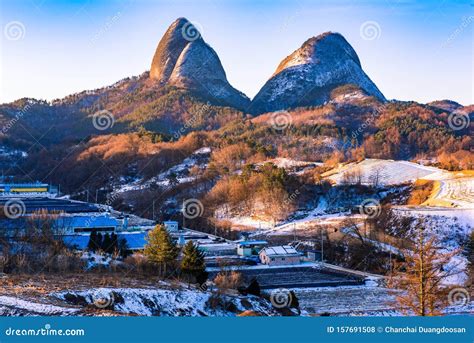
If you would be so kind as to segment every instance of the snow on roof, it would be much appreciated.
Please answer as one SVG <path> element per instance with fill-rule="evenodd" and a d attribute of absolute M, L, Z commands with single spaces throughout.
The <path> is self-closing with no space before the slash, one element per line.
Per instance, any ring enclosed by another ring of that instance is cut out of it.
<path fill-rule="evenodd" d="M 263 249 L 262 251 L 268 256 L 298 256 L 301 254 L 300 253 L 290 246 L 275 246 L 273 247 L 268 247 Z"/>

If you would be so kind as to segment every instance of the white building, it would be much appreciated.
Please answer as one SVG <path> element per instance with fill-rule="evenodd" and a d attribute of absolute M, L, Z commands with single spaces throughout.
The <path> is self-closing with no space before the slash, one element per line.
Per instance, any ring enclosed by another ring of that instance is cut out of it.
<path fill-rule="evenodd" d="M 302 254 L 297 251 L 291 246 L 277 246 L 273 247 L 268 247 L 261 250 L 259 254 L 260 259 L 262 263 L 270 266 L 279 265 L 290 265 L 299 264 L 301 261 Z"/>

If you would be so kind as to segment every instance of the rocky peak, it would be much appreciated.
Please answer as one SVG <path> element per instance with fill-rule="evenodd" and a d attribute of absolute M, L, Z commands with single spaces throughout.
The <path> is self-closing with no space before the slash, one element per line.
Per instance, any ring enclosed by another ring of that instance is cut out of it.
<path fill-rule="evenodd" d="M 200 32 L 191 22 L 184 18 L 179 18 L 172 23 L 160 41 L 154 55 L 150 71 L 150 78 L 164 85 L 167 84 L 194 91 L 224 105 L 229 105 L 243 110 L 249 105 L 250 101 L 245 95 L 234 88 L 228 83 L 224 69 L 217 54 L 203 39 Z"/>
<path fill-rule="evenodd" d="M 260 113 L 280 110 L 303 106 L 310 106 L 323 104 L 331 99 L 331 92 L 338 87 L 346 85 L 353 85 L 358 87 L 369 96 L 373 96 L 380 101 L 386 101 L 383 95 L 362 69 L 360 61 L 355 51 L 341 34 L 327 32 L 315 37 L 310 38 L 291 54 L 281 61 L 275 72 L 262 88 L 253 100 L 251 106 L 251 112 Z"/>
<path fill-rule="evenodd" d="M 333 58 L 344 58 L 353 60 L 356 64 L 360 66 L 360 62 L 357 54 L 341 34 L 329 32 L 326 32 L 318 36 L 313 37 L 304 42 L 301 47 L 285 58 L 279 65 L 273 76 L 287 68 L 298 65 L 330 62 Z"/>
<path fill-rule="evenodd" d="M 177 18 L 169 27 L 161 39 L 155 52 L 150 71 L 150 78 L 163 82 L 167 82 L 180 55 L 183 50 L 188 44 L 189 40 L 185 39 L 183 32 L 195 30 L 195 34 L 197 35 L 197 39 L 201 39 L 199 33 L 191 23 L 185 18 Z"/>

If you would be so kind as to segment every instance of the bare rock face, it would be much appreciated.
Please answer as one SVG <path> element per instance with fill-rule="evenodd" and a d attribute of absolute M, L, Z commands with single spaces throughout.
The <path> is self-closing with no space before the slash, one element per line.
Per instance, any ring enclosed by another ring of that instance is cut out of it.
<path fill-rule="evenodd" d="M 358 57 L 355 51 L 341 34 L 328 32 L 309 39 L 299 48 L 281 62 L 272 76 L 261 89 L 252 102 L 250 111 L 256 114 L 298 107 L 323 104 L 331 99 L 331 92 L 337 88 L 346 85 L 356 86 L 369 96 L 373 96 L 381 101 L 386 101 L 383 95 L 363 71 Z"/>
<path fill-rule="evenodd" d="M 244 110 L 249 106 L 250 100 L 242 93 L 231 86 L 227 80 L 225 72 L 217 54 L 203 39 L 197 28 L 185 18 L 179 18 L 170 26 L 160 41 L 154 55 L 150 71 L 150 78 L 163 85 L 170 85 L 196 92 L 214 102 Z"/>

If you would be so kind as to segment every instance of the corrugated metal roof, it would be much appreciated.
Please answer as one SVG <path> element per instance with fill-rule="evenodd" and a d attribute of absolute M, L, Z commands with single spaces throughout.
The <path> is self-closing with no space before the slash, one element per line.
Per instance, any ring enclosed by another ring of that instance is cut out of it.
<path fill-rule="evenodd" d="M 102 215 L 94 216 L 85 215 L 83 216 L 62 216 L 58 218 L 58 224 L 65 227 L 76 228 L 90 228 L 113 227 L 117 227 L 119 224 L 117 219 L 106 215 Z"/>
<path fill-rule="evenodd" d="M 100 209 L 94 204 L 72 200 L 66 199 L 53 198 L 41 197 L 34 198 L 18 197 L 24 205 L 27 214 L 35 212 L 42 210 L 46 210 L 52 212 L 78 213 L 95 212 L 95 213 L 100 212 Z M 2 196 L 4 197 L 0 197 L 0 206 L 5 206 L 6 202 L 14 198 L 12 197 L 6 197 Z"/>

